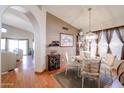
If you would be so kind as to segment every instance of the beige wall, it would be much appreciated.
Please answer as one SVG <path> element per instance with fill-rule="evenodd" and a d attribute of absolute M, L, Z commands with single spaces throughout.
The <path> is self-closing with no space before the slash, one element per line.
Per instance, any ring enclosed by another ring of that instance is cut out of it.
<path fill-rule="evenodd" d="M 7 33 L 2 33 L 2 37 L 12 38 L 17 39 L 28 39 L 29 41 L 29 48 L 30 48 L 34 47 L 32 46 L 33 44 L 32 39 L 33 41 L 34 36 L 32 32 L 25 31 L 14 27 L 10 26 L 4 24 L 3 26 L 2 24 L 2 27 L 7 29 Z"/>
<path fill-rule="evenodd" d="M 69 59 L 73 56 L 77 55 L 76 54 L 76 36 L 78 32 L 78 29 L 75 28 L 67 23 L 52 15 L 48 13 L 47 14 L 47 19 L 46 32 L 47 30 L 46 35 L 46 44 L 48 45 L 53 41 L 59 41 L 60 39 L 60 33 L 64 33 L 71 34 L 74 36 L 74 46 L 72 47 L 47 47 L 47 55 L 51 49 L 56 50 L 58 50 L 56 51 L 62 55 L 64 55 L 66 51 L 67 53 L 68 51 L 69 57 Z M 67 30 L 63 30 L 62 27 L 66 27 L 69 29 Z M 63 56 L 62 57 L 63 59 Z"/>

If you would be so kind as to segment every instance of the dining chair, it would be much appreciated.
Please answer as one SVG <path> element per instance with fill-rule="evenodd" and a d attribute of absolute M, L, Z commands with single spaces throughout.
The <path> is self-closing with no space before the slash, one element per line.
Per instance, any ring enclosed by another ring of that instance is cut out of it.
<path fill-rule="evenodd" d="M 88 77 L 94 80 L 98 80 L 98 87 L 100 87 L 100 69 L 101 63 L 101 59 L 93 59 L 93 61 L 92 59 L 90 63 L 84 63 L 82 67 L 81 73 L 82 77 L 82 87 L 84 87 L 84 82 L 85 76 L 90 76 Z"/>
<path fill-rule="evenodd" d="M 88 51 L 82 51 L 81 50 L 80 55 L 82 58 L 82 59 L 87 58 L 91 58 L 91 53 Z"/>
<path fill-rule="evenodd" d="M 111 78 L 113 81 L 112 77 L 113 79 L 112 72 L 112 67 L 114 66 L 114 62 L 116 57 L 111 54 L 108 53 L 108 55 L 107 53 L 102 63 L 102 65 L 104 68 L 105 75 L 107 75 L 107 71 L 109 71 L 109 73 L 111 77 Z"/>
<path fill-rule="evenodd" d="M 69 57 L 67 51 L 65 54 L 66 67 L 65 71 L 65 75 L 67 75 L 68 70 L 71 69 L 77 68 L 78 70 L 79 71 L 80 64 L 73 59 L 73 56 L 69 61 Z M 79 76 L 79 72 L 78 73 Z"/>
<path fill-rule="evenodd" d="M 124 86 L 124 59 L 119 65 L 117 69 L 117 72 L 118 78 L 121 84 Z"/>
<path fill-rule="evenodd" d="M 124 73 L 124 61 L 123 59 L 119 65 L 118 65 L 117 69 L 117 73 L 118 77 L 123 71 Z"/>
<path fill-rule="evenodd" d="M 117 75 L 115 79 L 114 79 L 112 84 L 111 85 L 107 85 L 104 87 L 117 88 L 124 88 L 124 60 L 122 60 L 117 67 L 116 74 L 117 72 L 116 76 Z"/>

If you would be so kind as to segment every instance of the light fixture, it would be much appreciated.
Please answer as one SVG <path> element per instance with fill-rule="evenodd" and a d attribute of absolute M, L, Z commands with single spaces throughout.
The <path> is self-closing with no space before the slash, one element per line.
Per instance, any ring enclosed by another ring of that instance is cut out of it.
<path fill-rule="evenodd" d="M 1 28 L 1 32 L 4 33 L 8 32 L 7 31 L 7 29 L 3 28 Z"/>
<path fill-rule="evenodd" d="M 84 29 L 80 29 L 79 31 L 79 35 L 82 36 L 84 35 L 83 30 Z"/>
<path fill-rule="evenodd" d="M 88 9 L 89 13 L 89 30 L 85 35 L 86 39 L 90 41 L 93 39 L 97 39 L 97 35 L 91 31 L 91 12 L 92 8 L 90 8 Z"/>

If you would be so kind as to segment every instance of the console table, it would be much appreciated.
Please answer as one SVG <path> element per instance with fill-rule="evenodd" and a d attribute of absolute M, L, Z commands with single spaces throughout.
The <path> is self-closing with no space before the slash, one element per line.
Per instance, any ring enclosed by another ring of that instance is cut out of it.
<path fill-rule="evenodd" d="M 51 54 L 47 55 L 47 64 L 48 68 L 47 66 L 48 70 L 49 71 L 55 70 L 60 68 L 60 54 L 56 54 L 50 55 Z"/>

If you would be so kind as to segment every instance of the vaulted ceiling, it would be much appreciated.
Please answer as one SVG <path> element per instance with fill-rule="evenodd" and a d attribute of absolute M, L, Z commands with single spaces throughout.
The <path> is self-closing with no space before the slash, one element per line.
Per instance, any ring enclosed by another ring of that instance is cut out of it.
<path fill-rule="evenodd" d="M 117 26 L 124 25 L 124 14 L 123 9 L 124 11 L 124 6 L 120 5 L 112 6 L 113 5 L 107 6 L 108 5 L 100 6 L 102 5 L 97 6 L 89 5 L 90 6 L 82 5 L 47 5 L 45 6 L 47 11 L 48 12 L 65 21 L 66 22 L 79 29 L 83 29 L 84 31 L 88 31 L 89 21 L 89 17 L 88 8 L 92 8 L 91 15 L 92 26 L 92 30 L 97 30 L 112 27 Z M 15 8 L 10 8 L 4 13 L 3 18 L 3 23 L 5 24 L 14 26 L 18 28 L 24 29 L 28 31 L 32 31 L 33 28 L 31 23 L 29 19 L 27 18 L 25 14 L 29 12 L 25 10 L 25 9 L 17 7 L 13 7 Z"/>
<path fill-rule="evenodd" d="M 2 23 L 8 25 L 18 28 L 24 30 L 28 31 L 33 32 L 33 27 L 29 19 L 26 15 L 27 12 L 28 14 L 28 11 L 22 7 L 15 6 L 8 8 L 4 13 L 2 19 Z"/>
<path fill-rule="evenodd" d="M 116 6 L 109 5 L 111 6 L 103 5 L 105 6 L 100 5 L 94 6 L 88 5 L 90 6 L 82 5 L 71 5 L 65 6 L 67 5 L 54 6 L 50 5 L 52 6 L 46 6 L 47 10 L 54 15 L 67 22 L 79 29 L 83 29 L 84 31 L 88 31 L 89 21 L 89 15 L 88 8 L 92 8 L 91 15 L 91 21 L 92 27 L 91 25 L 92 30 L 97 30 L 101 29 L 108 28 L 116 26 L 124 25 L 124 14 L 123 9 L 124 11 L 124 6 L 120 6 L 114 5 Z"/>

